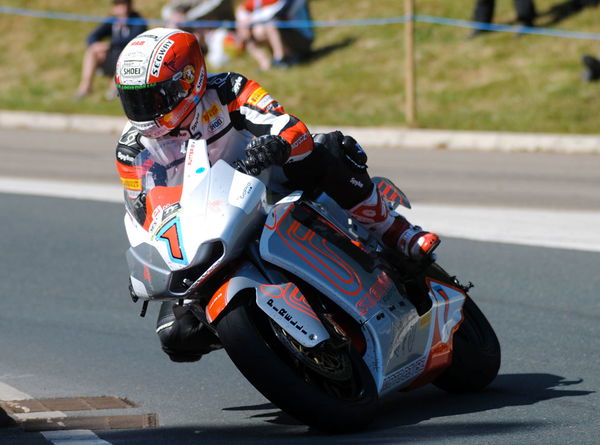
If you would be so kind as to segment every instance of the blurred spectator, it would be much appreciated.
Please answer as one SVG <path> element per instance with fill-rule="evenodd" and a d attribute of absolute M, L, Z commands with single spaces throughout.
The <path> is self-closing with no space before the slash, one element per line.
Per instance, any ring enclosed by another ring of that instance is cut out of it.
<path fill-rule="evenodd" d="M 238 35 L 248 51 L 264 71 L 272 66 L 286 67 L 296 64 L 309 55 L 314 35 L 312 27 L 287 28 L 278 28 L 275 21 L 310 21 L 310 15 L 307 0 L 245 0 L 236 10 L 236 21 Z M 263 45 L 269 46 L 270 54 L 261 47 Z"/>
<path fill-rule="evenodd" d="M 162 10 L 162 16 L 168 27 L 181 29 L 196 35 L 208 62 L 213 67 L 217 68 L 225 64 L 233 57 L 239 55 L 241 46 L 234 32 L 222 27 L 205 27 L 201 28 L 195 27 L 190 22 L 198 21 L 231 22 L 235 20 L 232 0 L 176 0 L 167 4 Z"/>
<path fill-rule="evenodd" d="M 141 19 L 140 15 L 132 9 L 132 0 L 112 0 L 111 19 L 101 24 L 88 36 L 87 41 L 88 46 L 83 59 L 81 81 L 75 98 L 80 99 L 90 94 L 94 77 L 97 69 L 101 68 L 103 74 L 111 77 L 111 84 L 106 95 L 107 99 L 116 97 L 116 89 L 112 80 L 114 76 L 118 57 L 124 47 L 135 37 L 146 30 L 145 23 L 128 24 L 127 19 Z M 104 40 L 110 37 L 110 41 Z"/>
<path fill-rule="evenodd" d="M 535 6 L 533 0 L 514 0 L 514 5 L 517 15 L 517 21 L 523 25 L 529 27 L 534 26 L 534 21 L 537 15 Z M 495 0 L 477 0 L 474 7 L 473 20 L 477 22 L 492 23 L 495 6 Z M 476 28 L 469 36 L 474 37 L 487 31 Z"/>
<path fill-rule="evenodd" d="M 582 74 L 582 80 L 585 82 L 589 82 L 596 81 L 600 80 L 600 60 L 596 57 L 589 55 L 583 55 L 581 60 L 584 67 Z"/>

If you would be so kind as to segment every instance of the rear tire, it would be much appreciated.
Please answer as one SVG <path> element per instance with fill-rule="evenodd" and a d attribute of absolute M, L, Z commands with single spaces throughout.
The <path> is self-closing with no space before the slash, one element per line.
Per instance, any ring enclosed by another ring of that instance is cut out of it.
<path fill-rule="evenodd" d="M 234 364 L 259 392 L 284 411 L 306 424 L 325 432 L 346 432 L 364 429 L 375 416 L 378 400 L 376 386 L 366 365 L 358 353 L 349 346 L 345 348 L 328 348 L 327 341 L 306 351 L 306 357 L 299 356 L 303 353 L 301 346 L 296 352 L 290 349 L 295 341 L 269 319 L 257 306 L 251 295 L 242 295 L 236 300 L 218 322 L 217 330 L 224 347 Z M 320 351 L 325 351 L 322 361 L 308 362 Z M 322 370 L 316 369 L 315 363 L 325 362 Z"/>
<path fill-rule="evenodd" d="M 460 393 L 480 391 L 492 382 L 498 374 L 501 360 L 500 344 L 492 327 L 484 315 L 471 298 L 467 297 L 463 308 L 464 320 L 455 334 L 453 340 L 453 356 L 451 365 L 433 383 L 440 388 L 450 392 Z"/>

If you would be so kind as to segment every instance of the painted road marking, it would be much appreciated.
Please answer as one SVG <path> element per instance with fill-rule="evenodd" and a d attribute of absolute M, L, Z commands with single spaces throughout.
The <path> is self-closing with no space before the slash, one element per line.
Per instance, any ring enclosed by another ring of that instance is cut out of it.
<path fill-rule="evenodd" d="M 92 410 L 115 409 L 125 409 L 139 407 L 136 404 L 126 399 L 109 396 L 102 396 L 98 397 L 81 397 L 34 399 L 29 399 L 6 402 L 0 402 L 0 404 L 5 410 L 15 414 L 20 413 L 31 413 L 61 411 L 81 411 Z"/>
<path fill-rule="evenodd" d="M 136 408 L 137 404 L 126 399 L 110 396 L 35 399 L 31 396 L 5 383 L 0 382 L 0 407 L 16 421 L 18 426 L 25 431 L 32 432 L 39 432 L 56 445 L 83 445 L 110 444 L 97 437 L 91 430 L 126 429 L 133 429 L 154 428 L 158 426 L 158 415 L 154 413 L 122 415 L 84 416 L 69 416 L 63 411 L 81 411 Z"/>
<path fill-rule="evenodd" d="M 600 252 L 600 211 L 535 210 L 492 207 L 415 204 L 412 210 L 403 209 L 402 213 L 414 223 L 444 236 L 481 241 L 526 245 L 532 246 Z M 47 181 L 18 178 L 0 178 L 0 192 L 9 193 L 112 202 L 123 202 L 123 195 L 121 187 L 117 185 L 89 184 L 79 184 L 63 181 Z"/>
<path fill-rule="evenodd" d="M 46 439 L 56 445 L 111 445 L 110 443 L 103 440 L 89 430 L 71 430 L 69 431 L 45 431 L 41 433 Z"/>

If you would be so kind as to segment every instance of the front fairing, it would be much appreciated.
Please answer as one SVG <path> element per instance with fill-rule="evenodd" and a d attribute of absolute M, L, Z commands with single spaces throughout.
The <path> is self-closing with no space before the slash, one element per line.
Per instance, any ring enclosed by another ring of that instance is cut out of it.
<path fill-rule="evenodd" d="M 171 299 L 189 295 L 207 276 L 242 252 L 250 238 L 261 226 L 265 216 L 265 185 L 257 178 L 241 173 L 220 159 L 213 166 L 209 161 L 205 140 L 191 140 L 178 158 L 175 154 L 153 149 L 142 152 L 134 162 L 139 181 L 140 193 L 136 199 L 128 202 L 125 223 L 131 246 L 127 254 L 132 286 L 137 296 L 150 299 Z"/>

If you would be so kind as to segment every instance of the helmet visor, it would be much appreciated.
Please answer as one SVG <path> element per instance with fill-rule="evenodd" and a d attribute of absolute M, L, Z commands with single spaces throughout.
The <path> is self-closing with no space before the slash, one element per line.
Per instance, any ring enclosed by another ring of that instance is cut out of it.
<path fill-rule="evenodd" d="M 180 81 L 172 79 L 152 84 L 138 85 L 117 85 L 120 99 L 126 116 L 131 120 L 140 122 L 154 120 L 172 111 L 187 95 L 189 91 L 185 89 Z"/>

